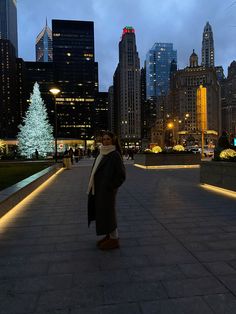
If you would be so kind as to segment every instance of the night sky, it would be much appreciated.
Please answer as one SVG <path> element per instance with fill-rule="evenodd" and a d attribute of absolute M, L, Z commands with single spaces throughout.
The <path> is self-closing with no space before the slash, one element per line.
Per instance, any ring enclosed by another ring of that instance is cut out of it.
<path fill-rule="evenodd" d="M 125 0 L 42 0 L 38 1 L 32 0 L 18 0 L 18 34 L 19 56 L 26 61 L 35 61 L 35 38 L 45 25 L 46 16 L 51 29 L 51 19 L 65 19 L 89 21 L 95 21 L 95 57 L 99 64 L 99 79 L 100 91 L 106 91 L 112 83 L 113 74 L 118 62 L 118 45 L 124 26 L 131 26 L 135 27 L 137 47 L 142 67 L 147 52 L 155 42 L 172 42 L 178 54 L 178 69 L 183 68 L 188 65 L 193 48 L 198 55 L 201 64 L 201 46 L 203 29 L 207 21 L 211 24 L 214 36 L 215 58 L 215 65 L 222 65 L 227 76 L 227 69 L 231 62 L 236 59 L 236 1 L 228 0 Z"/>

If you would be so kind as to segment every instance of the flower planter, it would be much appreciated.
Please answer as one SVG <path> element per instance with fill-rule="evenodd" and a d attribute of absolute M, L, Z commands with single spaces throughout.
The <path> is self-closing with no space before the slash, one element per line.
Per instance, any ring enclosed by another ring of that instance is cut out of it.
<path fill-rule="evenodd" d="M 153 154 L 155 153 L 144 154 L 140 153 L 142 154 L 136 154 L 134 159 L 134 163 L 137 164 L 144 166 L 152 166 L 173 165 L 195 165 L 200 164 L 201 158 L 200 152 L 196 154 L 192 153 L 163 153 Z"/>
<path fill-rule="evenodd" d="M 228 189 L 234 191 L 236 191 L 236 162 L 213 161 L 203 161 L 201 162 L 200 173 L 200 183 L 207 184 L 219 187 L 224 189 Z"/>

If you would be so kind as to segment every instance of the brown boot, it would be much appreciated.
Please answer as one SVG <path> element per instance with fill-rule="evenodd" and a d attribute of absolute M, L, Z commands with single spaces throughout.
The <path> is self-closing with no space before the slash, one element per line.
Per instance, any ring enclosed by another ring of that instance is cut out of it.
<path fill-rule="evenodd" d="M 109 239 L 110 239 L 110 237 L 108 233 L 106 236 L 101 239 L 97 241 L 96 245 L 99 247 L 103 242 Z"/>
<path fill-rule="evenodd" d="M 115 249 L 120 247 L 119 240 L 120 239 L 116 239 L 108 238 L 110 239 L 106 240 L 99 245 L 99 248 L 102 250 L 108 250 Z"/>

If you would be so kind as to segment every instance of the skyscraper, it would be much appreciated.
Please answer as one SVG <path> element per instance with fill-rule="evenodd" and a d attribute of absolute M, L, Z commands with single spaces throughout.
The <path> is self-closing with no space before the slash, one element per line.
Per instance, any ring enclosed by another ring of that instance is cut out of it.
<path fill-rule="evenodd" d="M 94 23 L 89 21 L 56 20 L 52 20 L 53 46 L 54 82 L 60 88 L 61 92 L 56 98 L 58 117 L 58 137 L 65 138 L 73 138 L 83 140 L 87 143 L 87 140 L 93 139 L 94 133 L 94 120 L 95 100 L 98 89 L 98 66 L 95 61 L 94 48 Z"/>
<path fill-rule="evenodd" d="M 209 144 L 211 141 L 215 142 L 221 129 L 221 113 L 220 92 L 220 88 L 215 68 L 213 67 L 198 66 L 198 57 L 194 50 L 189 59 L 189 66 L 174 73 L 172 80 L 172 86 L 168 100 L 172 108 L 171 116 L 176 120 L 175 130 L 178 129 L 178 135 L 181 142 L 186 142 L 190 145 L 201 142 L 201 133 L 198 127 L 197 110 L 197 90 L 201 84 L 207 89 L 207 127 L 205 139 Z"/>
<path fill-rule="evenodd" d="M 207 22 L 204 28 L 203 34 L 202 45 L 202 66 L 209 67 L 214 67 L 214 45 L 213 34 L 211 25 Z"/>
<path fill-rule="evenodd" d="M 46 19 L 46 24 L 45 26 L 39 34 L 36 39 L 36 47 L 35 45 L 36 51 L 36 61 L 39 62 L 50 62 L 53 60 L 52 51 L 52 32 L 50 28 L 49 28 L 47 24 L 47 20 Z"/>
<path fill-rule="evenodd" d="M 1 62 L 0 73 L 0 113 L 1 111 L 0 120 L 0 138 L 15 138 L 17 131 L 17 127 L 19 123 L 20 110 L 18 101 L 17 88 L 18 83 L 17 80 L 17 67 L 15 53 L 15 48 L 9 40 L 4 39 L 0 39 L 0 58 Z"/>
<path fill-rule="evenodd" d="M 170 72 L 171 62 L 174 60 L 177 64 L 177 51 L 173 49 L 173 43 L 155 43 L 151 49 L 148 52 L 146 56 L 146 77 L 147 99 L 159 96 L 166 95 L 169 89 L 170 76 Z"/>
<path fill-rule="evenodd" d="M 236 61 L 232 61 L 232 62 L 228 68 L 228 75 L 226 79 L 221 82 L 221 89 L 222 109 L 222 129 L 227 131 L 230 133 L 234 134 L 234 137 L 236 137 Z"/>
<path fill-rule="evenodd" d="M 123 145 L 127 147 L 130 146 L 139 146 L 141 137 L 141 112 L 140 89 L 140 63 L 136 46 L 135 31 L 133 27 L 126 26 L 123 30 L 121 41 L 119 43 L 119 63 L 114 78 L 114 95 L 118 95 L 114 105 L 117 110 L 116 120 L 118 121 L 119 130 L 119 134 Z"/>
<path fill-rule="evenodd" d="M 0 39 L 6 39 L 10 41 L 14 47 L 16 56 L 18 55 L 18 49 L 17 28 L 17 7 L 16 0 L 0 0 Z"/>

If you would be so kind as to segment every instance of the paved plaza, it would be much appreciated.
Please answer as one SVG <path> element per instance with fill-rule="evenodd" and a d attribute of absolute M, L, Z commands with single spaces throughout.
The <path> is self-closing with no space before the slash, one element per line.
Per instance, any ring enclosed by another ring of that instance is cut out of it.
<path fill-rule="evenodd" d="M 134 167 L 130 161 L 126 162 L 127 180 L 119 190 L 117 204 L 121 249 L 103 252 L 96 248 L 96 239 L 94 224 L 88 230 L 86 209 L 87 197 L 86 192 L 92 161 L 85 159 L 71 169 L 62 171 L 40 193 L 24 202 L 17 213 L 3 223 L 0 219 L 0 314 L 161 314 L 236 314 L 236 199 L 210 192 L 199 186 L 199 169 L 153 170 L 145 170 Z"/>

